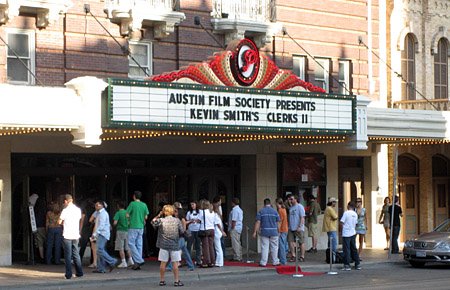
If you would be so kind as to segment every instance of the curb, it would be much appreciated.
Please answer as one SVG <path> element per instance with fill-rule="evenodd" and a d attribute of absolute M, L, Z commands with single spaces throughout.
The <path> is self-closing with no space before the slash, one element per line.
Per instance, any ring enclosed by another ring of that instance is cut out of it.
<path fill-rule="evenodd" d="M 157 285 L 160 279 L 159 272 L 157 276 L 139 277 L 131 277 L 129 278 L 125 277 L 98 279 L 89 278 L 91 279 L 75 278 L 68 280 L 61 279 L 61 280 L 41 282 L 4 284 L 1 288 L 3 290 L 31 289 L 35 288 L 40 289 L 60 289 L 61 286 L 65 287 L 68 286 L 72 288 L 76 287 L 78 285 L 83 285 L 83 287 L 89 286 L 115 284 L 114 285 L 126 284 L 131 281 L 135 283 L 153 283 Z M 268 272 L 273 270 L 273 268 L 267 268 L 263 269 L 251 269 L 244 271 L 230 271 L 222 273 L 221 272 L 207 273 L 197 273 L 182 275 L 180 275 L 180 280 L 187 281 L 199 281 L 217 277 L 238 279 L 243 277 L 263 275 Z"/>

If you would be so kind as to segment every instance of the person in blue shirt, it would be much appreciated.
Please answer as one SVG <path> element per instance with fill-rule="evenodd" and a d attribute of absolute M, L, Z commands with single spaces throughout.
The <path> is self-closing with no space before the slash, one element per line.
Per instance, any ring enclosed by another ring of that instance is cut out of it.
<path fill-rule="evenodd" d="M 272 208 L 270 199 L 266 198 L 264 201 L 264 208 L 259 211 L 256 218 L 255 227 L 253 235 L 253 238 L 256 238 L 258 231 L 260 235 L 261 245 L 261 258 L 259 266 L 264 267 L 267 265 L 268 257 L 270 250 L 273 266 L 279 266 L 280 262 L 278 256 L 278 242 L 280 230 L 281 222 L 280 216 L 276 210 Z"/>
<path fill-rule="evenodd" d="M 289 197 L 289 202 L 291 206 L 289 210 L 289 226 L 288 239 L 292 256 L 289 262 L 294 262 L 296 258 L 296 240 L 297 238 L 300 245 L 300 257 L 298 258 L 300 262 L 304 262 L 305 252 L 304 233 L 305 210 L 302 204 L 298 203 L 298 195 L 293 195 Z"/>
<path fill-rule="evenodd" d="M 243 211 L 239 206 L 240 202 L 238 198 L 234 197 L 232 200 L 231 204 L 233 208 L 232 209 L 229 216 L 229 231 L 231 239 L 233 254 L 233 260 L 240 262 L 242 261 L 242 247 L 241 243 L 240 238 L 242 232 L 243 218 Z"/>
<path fill-rule="evenodd" d="M 105 209 L 106 204 L 102 201 L 98 201 L 95 205 L 98 215 L 96 219 L 96 229 L 92 236 L 92 238 L 97 240 L 97 270 L 92 272 L 99 273 L 105 273 L 105 263 L 109 265 L 109 270 L 110 272 L 115 268 L 117 263 L 117 259 L 111 257 L 106 250 L 106 244 L 110 237 L 110 227 L 109 215 Z"/>

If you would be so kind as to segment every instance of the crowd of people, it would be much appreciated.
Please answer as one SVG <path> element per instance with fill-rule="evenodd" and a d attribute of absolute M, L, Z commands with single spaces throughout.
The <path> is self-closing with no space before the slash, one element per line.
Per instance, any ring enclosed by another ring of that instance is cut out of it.
<path fill-rule="evenodd" d="M 110 272 L 116 268 L 128 268 L 139 271 L 145 263 L 143 257 L 144 231 L 149 214 L 146 203 L 141 201 L 142 195 L 141 191 L 134 191 L 133 200 L 127 207 L 123 202 L 119 202 L 111 225 L 106 202 L 89 200 L 83 210 L 76 206 L 71 195 L 65 195 L 64 205 L 51 201 L 43 223 L 41 205 L 37 203 L 35 207 L 38 230 L 36 236 L 46 234 L 46 250 L 42 236 L 36 239 L 40 255 L 47 264 L 59 264 L 63 247 L 66 269 L 65 279 L 72 279 L 72 260 L 76 277 L 83 277 L 81 262 L 88 243 L 91 242 L 91 263 L 88 267 L 96 273 Z M 233 254 L 232 261 L 242 262 L 241 234 L 243 227 L 243 214 L 238 197 L 231 200 L 232 209 L 228 221 L 224 221 L 220 196 L 211 200 L 190 201 L 186 214 L 181 203 L 177 202 L 172 205 L 160 204 L 160 210 L 150 223 L 157 233 L 156 246 L 159 250 L 158 257 L 160 264 L 161 286 L 167 285 L 164 278 L 166 270 L 172 271 L 175 278 L 175 286 L 184 286 L 178 277 L 178 266 L 187 266 L 189 271 L 194 271 L 195 264 L 200 268 L 222 267 L 226 256 L 224 238 L 230 236 Z M 260 238 L 261 252 L 260 266 L 265 268 L 270 257 L 273 266 L 284 265 L 288 262 L 305 262 L 305 227 L 307 227 L 312 246 L 307 252 L 316 254 L 319 232 L 317 223 L 321 208 L 313 195 L 309 196 L 307 207 L 302 206 L 297 195 L 288 194 L 285 200 L 281 198 L 276 199 L 274 208 L 270 199 L 265 199 L 263 208 L 257 214 L 252 238 Z M 366 210 L 362 206 L 362 199 L 357 197 L 356 202 L 349 202 L 347 208 L 339 222 L 339 228 L 342 233 L 344 266 L 341 270 L 350 270 L 350 260 L 355 261 L 355 269 L 361 269 L 360 263 L 363 240 L 367 230 Z M 327 233 L 329 240 L 328 248 L 335 254 L 337 246 L 338 216 L 335 209 L 338 199 L 329 196 L 323 219 L 322 231 Z M 388 214 L 393 210 L 386 199 L 379 222 L 385 226 L 387 241 L 390 227 Z M 392 252 L 398 252 L 397 240 L 399 229 L 399 218 L 394 218 L 394 238 L 392 244 Z M 115 227 L 114 250 L 118 252 L 118 259 L 111 256 L 107 249 L 107 244 Z M 401 209 L 396 202 L 395 216 L 401 216 Z M 359 252 L 356 246 L 356 238 L 359 234 Z"/>

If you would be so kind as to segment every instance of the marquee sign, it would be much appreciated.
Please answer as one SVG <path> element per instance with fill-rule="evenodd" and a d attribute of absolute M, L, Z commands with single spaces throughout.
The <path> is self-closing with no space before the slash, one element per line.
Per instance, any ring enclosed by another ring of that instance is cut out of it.
<path fill-rule="evenodd" d="M 110 79 L 108 91 L 109 103 L 106 127 L 140 127 L 166 129 L 196 129 L 222 131 L 277 132 L 291 133 L 300 132 L 315 134 L 355 134 L 355 109 L 356 103 L 355 96 L 351 96 L 304 92 L 287 91 L 237 87 L 231 87 L 146 81 Z M 258 69 L 254 66 L 242 71 L 244 80 L 251 81 L 252 74 L 246 72 Z M 250 62 L 242 62 L 243 66 L 248 65 L 255 65 Z"/>

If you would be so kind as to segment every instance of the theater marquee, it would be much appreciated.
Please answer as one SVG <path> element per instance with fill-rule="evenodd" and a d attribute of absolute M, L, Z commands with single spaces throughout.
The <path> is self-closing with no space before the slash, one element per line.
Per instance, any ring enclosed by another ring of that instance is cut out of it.
<path fill-rule="evenodd" d="M 321 93 L 263 89 L 186 84 L 146 81 L 110 79 L 108 91 L 108 117 L 106 127 L 139 127 L 169 129 L 197 129 L 231 131 L 328 133 L 335 134 L 355 134 L 355 96 L 338 95 Z"/>

